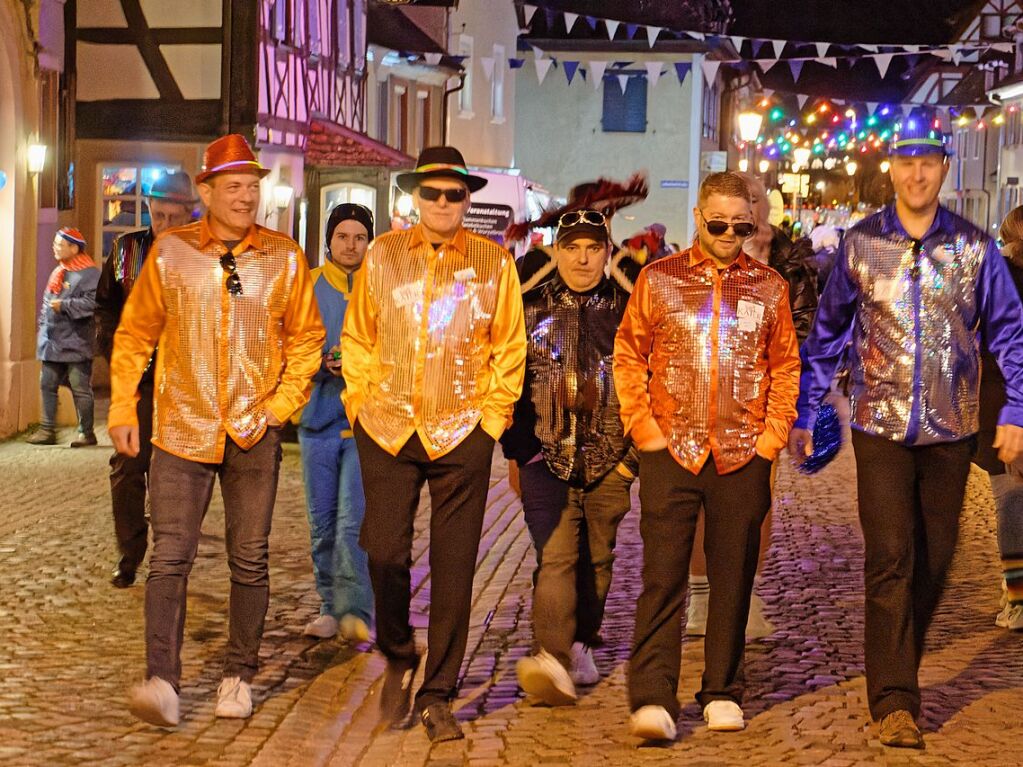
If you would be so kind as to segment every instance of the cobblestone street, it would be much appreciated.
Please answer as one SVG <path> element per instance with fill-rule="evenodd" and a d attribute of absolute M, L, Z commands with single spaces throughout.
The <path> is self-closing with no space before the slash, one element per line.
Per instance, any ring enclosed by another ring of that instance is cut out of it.
<path fill-rule="evenodd" d="M 137 723 L 126 711 L 126 690 L 143 674 L 142 585 L 120 592 L 107 583 L 115 558 L 107 479 L 108 446 L 74 451 L 10 441 L 0 444 L 5 512 L 0 525 L 0 765 L 480 765 L 775 764 L 1018 765 L 1023 691 L 1022 637 L 994 627 L 999 588 L 993 505 L 982 474 L 971 476 L 959 551 L 923 667 L 925 752 L 883 750 L 867 714 L 862 666 L 861 540 L 856 517 L 851 451 L 811 480 L 795 475 L 784 460 L 778 475 L 771 554 L 758 587 L 777 632 L 747 648 L 747 728 L 739 734 L 708 733 L 693 698 L 702 668 L 702 640 L 685 643 L 681 697 L 685 706 L 678 741 L 669 747 L 641 747 L 627 734 L 625 676 L 633 609 L 640 585 L 638 502 L 623 526 L 602 646 L 594 653 L 604 679 L 573 707 L 554 710 L 526 706 L 517 689 L 513 665 L 531 646 L 529 585 L 534 556 L 501 458 L 496 458 L 476 580 L 472 629 L 457 708 L 468 738 L 431 747 L 422 729 L 376 732 L 376 687 L 384 662 L 367 648 L 304 639 L 300 629 L 316 612 L 297 445 L 287 445 L 271 545 L 271 597 L 260 673 L 254 684 L 255 714 L 249 721 L 214 720 L 213 709 L 226 638 L 228 576 L 223 547 L 223 511 L 215 495 L 190 585 L 183 672 L 182 725 L 172 732 Z M 425 555 L 428 543 L 421 514 L 414 553 L 415 623 L 425 626 L 430 584 Z"/>

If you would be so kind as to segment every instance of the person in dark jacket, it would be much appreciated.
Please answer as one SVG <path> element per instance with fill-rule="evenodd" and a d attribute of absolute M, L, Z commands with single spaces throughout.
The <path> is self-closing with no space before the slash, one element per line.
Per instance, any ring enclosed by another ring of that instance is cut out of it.
<path fill-rule="evenodd" d="M 187 173 L 164 174 L 152 184 L 147 201 L 151 227 L 117 236 L 102 268 L 96 293 L 95 321 L 98 351 L 109 363 L 113 349 L 113 339 L 125 303 L 155 238 L 167 230 L 190 223 L 194 206 L 198 201 Z M 147 481 L 151 456 L 154 362 L 150 362 L 139 383 L 137 410 L 140 432 L 140 448 L 138 456 L 128 456 L 115 451 L 110 459 L 110 485 L 115 534 L 120 557 L 111 577 L 111 583 L 118 588 L 127 588 L 135 583 L 137 569 L 143 560 L 147 549 L 148 525 L 146 519 Z"/>
<path fill-rule="evenodd" d="M 974 462 L 989 474 L 997 515 L 997 535 L 1003 575 L 1002 609 L 996 617 L 995 623 L 1000 627 L 1016 631 L 1023 630 L 1023 466 L 1003 463 L 999 458 L 997 450 L 993 448 L 1000 411 L 1006 403 L 1006 382 L 993 354 L 982 341 L 981 353 L 980 408 L 978 442 Z M 1010 211 L 999 230 L 1001 251 L 1017 291 L 1023 296 L 1023 205 Z"/>
<path fill-rule="evenodd" d="M 523 296 L 528 353 L 523 393 L 515 409 L 512 425 L 500 440 L 513 475 L 517 474 L 527 526 L 535 546 L 538 566 L 534 578 L 533 621 L 536 653 L 518 662 L 517 675 L 524 692 L 549 705 L 563 705 L 576 700 L 576 685 L 591 685 L 600 681 L 590 647 L 598 634 L 611 581 L 617 528 L 630 507 L 630 488 L 636 471 L 635 456 L 628 458 L 630 443 L 624 434 L 612 373 L 613 341 L 629 298 L 628 293 L 605 275 L 611 248 L 605 214 L 592 208 L 563 213 L 557 233 L 556 252 L 557 273 L 548 281 Z"/>
<path fill-rule="evenodd" d="M 55 234 L 53 252 L 58 264 L 51 274 L 44 292 L 37 335 L 37 357 L 42 363 L 40 378 L 43 410 L 40 427 L 27 441 L 36 445 L 56 445 L 56 422 L 59 385 L 67 385 L 71 389 L 78 420 L 78 435 L 69 445 L 74 448 L 98 444 L 94 432 L 94 402 L 91 384 L 92 361 L 94 353 L 94 322 L 95 296 L 99 273 L 91 257 L 86 252 L 86 241 L 80 231 L 71 227 L 63 227 Z"/>
<path fill-rule="evenodd" d="M 810 332 L 818 303 L 817 278 L 812 245 L 808 237 L 801 237 L 793 241 L 780 229 L 772 227 L 768 265 L 780 273 L 789 285 L 789 300 L 798 341 L 801 345 Z"/>

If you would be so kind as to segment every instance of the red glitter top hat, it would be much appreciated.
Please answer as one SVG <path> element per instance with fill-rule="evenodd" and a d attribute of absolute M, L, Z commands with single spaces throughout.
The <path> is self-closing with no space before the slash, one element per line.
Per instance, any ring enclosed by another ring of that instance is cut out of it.
<path fill-rule="evenodd" d="M 214 175 L 222 173 L 254 173 L 261 178 L 267 175 L 271 171 L 261 166 L 244 137 L 238 134 L 230 134 L 217 139 L 208 145 L 204 153 L 202 170 L 195 178 L 196 184 L 201 184 Z"/>

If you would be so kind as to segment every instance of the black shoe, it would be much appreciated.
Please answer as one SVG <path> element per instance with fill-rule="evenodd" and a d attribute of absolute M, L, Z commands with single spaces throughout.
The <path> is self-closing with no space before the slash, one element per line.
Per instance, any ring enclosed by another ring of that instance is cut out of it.
<path fill-rule="evenodd" d="M 125 568 L 119 567 L 114 570 L 110 581 L 113 586 L 120 589 L 129 588 L 135 583 L 136 577 L 136 571 Z"/>
<path fill-rule="evenodd" d="M 39 429 L 25 440 L 28 444 L 37 445 L 55 445 L 57 442 L 57 437 L 55 432 L 43 429 Z"/>
<path fill-rule="evenodd" d="M 97 439 L 94 433 L 90 433 L 86 434 L 79 434 L 70 444 L 70 448 L 77 448 L 97 445 Z"/>
<path fill-rule="evenodd" d="M 460 725 L 454 717 L 447 703 L 434 703 L 426 707 L 420 715 L 428 736 L 432 742 L 439 742 L 463 739 L 464 735 Z"/>
<path fill-rule="evenodd" d="M 380 704 L 380 721 L 391 727 L 401 727 L 407 720 L 411 706 L 412 682 L 420 662 L 419 655 L 406 660 L 388 660 L 381 691 Z"/>

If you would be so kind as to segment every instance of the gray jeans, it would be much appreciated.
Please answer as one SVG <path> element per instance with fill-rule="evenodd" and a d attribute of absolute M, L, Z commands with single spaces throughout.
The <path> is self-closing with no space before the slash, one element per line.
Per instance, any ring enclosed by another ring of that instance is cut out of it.
<path fill-rule="evenodd" d="M 147 677 L 161 677 L 178 689 L 181 675 L 180 655 L 185 620 L 187 582 L 197 551 L 202 523 L 212 495 L 215 478 L 219 477 L 225 509 L 225 536 L 231 580 L 229 611 L 229 634 L 224 673 L 250 682 L 258 669 L 258 654 L 269 597 L 268 543 L 281 459 L 281 429 L 269 429 L 257 444 L 246 452 L 228 438 L 223 458 L 219 465 L 186 460 L 154 446 L 150 472 L 151 517 L 153 544 L 145 597 Z"/>
<path fill-rule="evenodd" d="M 568 669 L 571 663 L 571 646 L 575 640 L 588 644 L 594 640 L 601 626 L 606 600 L 611 584 L 617 528 L 630 508 L 630 488 L 633 480 L 613 468 L 599 483 L 586 490 L 571 487 L 551 473 L 543 460 L 520 466 L 520 482 L 525 520 L 535 547 L 538 566 L 534 576 L 533 616 L 534 638 L 537 645 L 554 656 Z"/>

